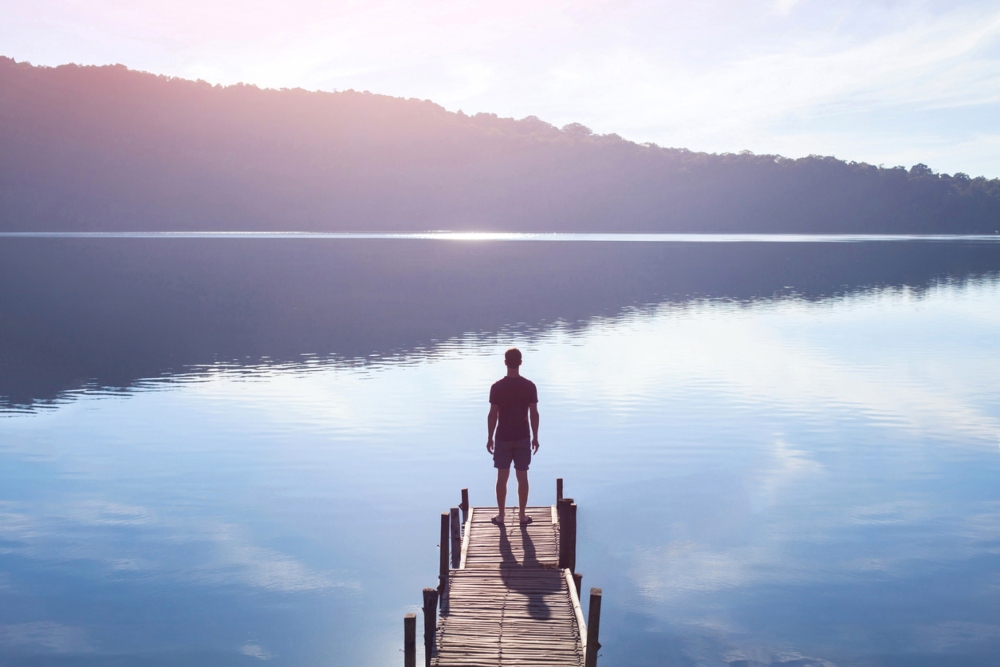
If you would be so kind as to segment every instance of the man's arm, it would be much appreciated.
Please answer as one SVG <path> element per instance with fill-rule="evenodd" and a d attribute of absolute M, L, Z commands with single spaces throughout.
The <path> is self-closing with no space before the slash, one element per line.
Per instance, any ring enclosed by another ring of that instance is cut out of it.
<path fill-rule="evenodd" d="M 493 439 L 498 420 L 499 410 L 499 406 L 495 404 L 491 404 L 490 410 L 488 416 L 488 438 L 486 447 L 488 452 L 492 454 L 494 450 L 494 443 Z"/>
<path fill-rule="evenodd" d="M 539 420 L 539 415 L 536 402 L 529 405 L 529 417 L 533 436 L 532 443 L 533 453 L 537 453 L 540 446 L 538 438 Z"/>

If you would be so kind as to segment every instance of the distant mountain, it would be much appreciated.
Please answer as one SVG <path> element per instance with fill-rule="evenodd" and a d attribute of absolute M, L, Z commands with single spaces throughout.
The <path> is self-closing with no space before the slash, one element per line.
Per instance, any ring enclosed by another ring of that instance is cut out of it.
<path fill-rule="evenodd" d="M 449 112 L 434 103 L 351 91 L 333 93 L 261 89 L 245 85 L 223 87 L 131 71 L 122 66 L 45 68 L 0 57 L 0 230 L 246 230 L 401 231 L 439 229 L 495 231 L 993 233 L 1000 229 L 1000 180 L 936 174 L 924 166 L 883 168 L 824 157 L 794 159 L 748 153 L 715 155 L 629 142 L 616 135 L 595 135 L 579 124 L 558 129 L 534 117 L 517 120 Z"/>

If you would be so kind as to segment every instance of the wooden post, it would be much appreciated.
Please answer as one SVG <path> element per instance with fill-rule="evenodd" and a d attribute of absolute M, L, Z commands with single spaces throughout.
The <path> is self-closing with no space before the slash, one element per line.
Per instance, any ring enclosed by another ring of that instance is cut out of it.
<path fill-rule="evenodd" d="M 451 508 L 450 513 L 451 552 L 451 567 L 456 569 L 460 566 L 461 552 L 461 525 L 459 519 L 459 508 Z"/>
<path fill-rule="evenodd" d="M 557 516 L 559 523 L 559 546 L 558 568 L 564 569 L 569 567 L 568 563 L 570 538 L 569 513 L 569 505 L 573 503 L 573 499 L 563 498 L 557 502 Z"/>
<path fill-rule="evenodd" d="M 598 652 L 601 647 L 599 640 L 600 612 L 602 597 L 602 588 L 591 588 L 590 593 L 590 597 L 589 610 L 587 622 L 587 641 L 585 661 L 585 667 L 596 667 L 597 663 Z"/>
<path fill-rule="evenodd" d="M 567 567 L 570 571 L 575 573 L 576 558 L 577 528 L 577 505 L 571 499 L 567 507 L 568 527 L 569 537 L 568 542 Z"/>
<path fill-rule="evenodd" d="M 404 667 L 416 667 L 416 613 L 407 613 L 404 618 Z"/>
<path fill-rule="evenodd" d="M 461 502 L 460 507 L 462 511 L 462 521 L 463 525 L 467 520 L 468 518 L 469 502 L 469 496 L 467 487 L 461 490 Z"/>
<path fill-rule="evenodd" d="M 438 593 L 436 589 L 432 588 L 423 588 L 424 637 L 425 657 L 425 667 L 430 667 L 432 658 L 436 650 L 437 608 Z"/>
<path fill-rule="evenodd" d="M 444 602 L 446 595 L 449 572 L 449 550 L 450 528 L 450 512 L 442 512 L 441 517 L 440 540 L 440 558 L 439 585 L 438 589 L 439 595 L 439 599 L 442 611 L 444 610 Z"/>
<path fill-rule="evenodd" d="M 556 478 L 556 496 L 557 506 L 559 500 L 562 500 L 563 496 L 563 478 Z"/>
<path fill-rule="evenodd" d="M 582 587 L 582 573 L 574 573 L 573 576 L 574 581 L 578 599 L 580 598 Z"/>

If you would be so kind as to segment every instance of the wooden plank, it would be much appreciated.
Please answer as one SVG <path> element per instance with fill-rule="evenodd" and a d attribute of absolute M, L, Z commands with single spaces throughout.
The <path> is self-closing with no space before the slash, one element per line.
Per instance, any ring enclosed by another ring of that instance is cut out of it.
<path fill-rule="evenodd" d="M 532 519 L 532 523 L 522 527 L 517 521 L 517 511 L 514 507 L 506 510 L 507 518 L 503 532 L 490 521 L 497 513 L 495 507 L 475 508 L 469 527 L 470 540 L 465 561 L 465 569 L 482 567 L 495 568 L 506 563 L 510 564 L 527 562 L 540 567 L 554 567 L 558 562 L 557 533 L 552 523 L 551 507 L 526 507 L 526 514 Z"/>
<path fill-rule="evenodd" d="M 475 508 L 470 507 L 468 509 L 465 527 L 463 531 L 462 550 L 461 556 L 460 569 L 465 569 L 466 567 L 469 545 L 471 541 L 471 525 Z"/>
<path fill-rule="evenodd" d="M 573 578 L 573 573 L 568 569 L 564 569 L 563 572 L 570 590 L 570 595 L 580 634 L 582 651 L 586 652 L 586 626 L 583 615 L 582 608 Z"/>
<path fill-rule="evenodd" d="M 558 569 L 559 525 L 553 506 L 525 508 L 533 523 L 523 526 L 517 523 L 517 508 L 504 509 L 507 519 L 503 528 L 491 523 L 497 508 L 484 507 L 470 508 L 463 532 L 460 568 L 450 573 L 448 593 L 449 605 L 439 620 L 435 656 L 431 663 L 436 667 L 552 667 L 582 667 L 586 656 L 583 617 L 572 574 Z"/>
<path fill-rule="evenodd" d="M 502 570 L 482 570 L 468 569 L 454 572 L 450 582 L 450 611 L 439 624 L 437 657 L 431 663 L 437 667 L 502 667 L 518 665 L 524 667 L 582 667 L 586 653 L 580 640 L 582 635 L 571 597 L 575 589 L 563 573 L 549 568 L 516 567 Z"/>

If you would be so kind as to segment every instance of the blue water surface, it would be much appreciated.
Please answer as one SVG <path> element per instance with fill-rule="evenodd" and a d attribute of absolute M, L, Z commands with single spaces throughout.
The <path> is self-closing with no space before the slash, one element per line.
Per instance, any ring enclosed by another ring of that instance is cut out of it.
<path fill-rule="evenodd" d="M 438 517 L 469 487 L 472 504 L 492 504 L 493 469 L 485 447 L 488 386 L 503 374 L 502 351 L 515 344 L 524 351 L 523 374 L 539 385 L 542 446 L 531 467 L 531 504 L 552 504 L 558 476 L 579 505 L 579 566 L 585 585 L 604 588 L 601 665 L 985 666 L 997 664 L 1000 644 L 1000 287 L 995 272 L 952 268 L 937 275 L 899 273 L 898 280 L 844 285 L 839 274 L 815 294 L 782 282 L 743 292 L 743 277 L 687 295 L 633 298 L 627 260 L 604 281 L 620 281 L 621 297 L 570 320 L 557 313 L 567 295 L 523 313 L 505 305 L 495 321 L 470 318 L 468 331 L 422 330 L 418 313 L 446 307 L 453 281 L 428 268 L 412 273 L 430 279 L 416 310 L 399 310 L 399 338 L 359 355 L 345 332 L 323 349 L 307 341 L 292 356 L 263 354 L 273 321 L 260 288 L 242 301 L 234 329 L 266 342 L 213 352 L 211 360 L 180 346 L 161 362 L 106 370 L 38 347 L 56 327 L 46 309 L 79 307 L 73 287 L 45 288 L 25 274 L 5 287 L 6 367 L 20 373 L 0 416 L 0 665 L 401 665 L 402 616 L 419 608 L 421 588 L 436 585 Z M 122 314 L 88 330 L 90 313 L 105 311 L 88 302 L 58 345 L 68 350 L 90 331 L 127 331 L 107 345 L 87 348 L 98 362 L 155 357 Z M 378 339 L 388 324 L 366 319 L 341 304 L 321 332 L 341 324 L 361 341 Z M 235 299 L 226 287 L 201 290 L 207 313 Z M 500 278 L 483 287 L 486 301 L 506 288 Z M 192 317 L 184 326 L 196 333 L 216 325 Z M 192 274 L 185 270 L 172 277 L 181 290 Z M 348 277 L 324 289 L 354 289 Z M 267 283 L 296 278 L 271 272 Z M 522 301 L 541 298 L 524 287 Z"/>

